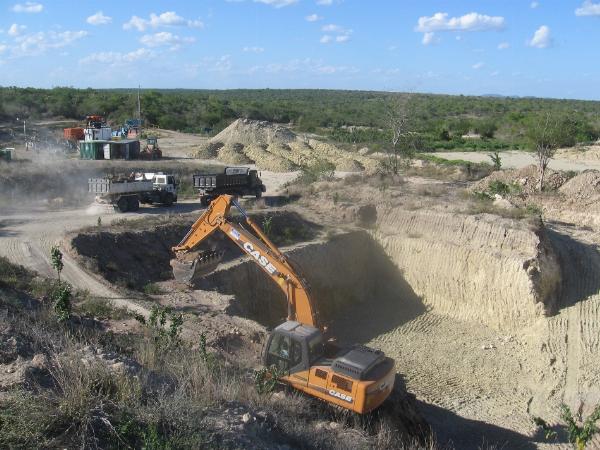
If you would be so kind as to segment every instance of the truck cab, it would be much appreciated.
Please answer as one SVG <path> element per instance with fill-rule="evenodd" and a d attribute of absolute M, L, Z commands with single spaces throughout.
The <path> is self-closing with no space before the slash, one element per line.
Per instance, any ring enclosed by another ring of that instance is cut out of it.
<path fill-rule="evenodd" d="M 179 183 L 174 175 L 161 172 L 150 172 L 146 173 L 140 173 L 136 175 L 135 180 L 143 180 L 152 181 L 153 189 L 152 193 L 146 193 L 142 195 L 141 202 L 146 204 L 159 203 L 169 206 L 173 203 L 177 202 Z"/>

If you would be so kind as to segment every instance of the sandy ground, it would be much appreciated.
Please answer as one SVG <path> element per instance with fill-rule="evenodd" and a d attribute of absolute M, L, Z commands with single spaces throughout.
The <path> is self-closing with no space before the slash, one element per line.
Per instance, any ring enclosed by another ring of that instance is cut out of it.
<path fill-rule="evenodd" d="M 195 153 L 195 151 L 199 145 L 207 141 L 207 137 L 202 135 L 182 133 L 175 131 L 156 128 L 154 129 L 147 130 L 148 134 L 155 134 L 159 140 L 159 144 L 164 156 L 175 158 L 191 158 L 190 154 Z"/>
<path fill-rule="evenodd" d="M 591 169 L 600 170 L 600 161 L 594 155 L 590 154 L 589 159 L 585 159 L 585 154 L 582 155 L 578 154 L 576 158 L 573 154 L 558 152 L 557 157 L 551 160 L 549 164 L 550 168 L 556 170 L 566 170 L 581 171 Z M 537 164 L 533 154 L 521 151 L 506 151 L 500 153 L 502 160 L 502 167 L 507 168 L 521 168 L 533 164 Z M 483 162 L 490 163 L 490 159 L 487 152 L 438 152 L 434 155 L 448 159 L 460 159 L 473 162 Z"/>

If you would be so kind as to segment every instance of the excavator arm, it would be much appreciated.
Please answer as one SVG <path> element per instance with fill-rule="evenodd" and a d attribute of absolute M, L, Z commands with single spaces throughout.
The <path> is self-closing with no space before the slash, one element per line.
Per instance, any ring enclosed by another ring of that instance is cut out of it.
<path fill-rule="evenodd" d="M 308 292 L 305 282 L 297 273 L 288 260 L 252 220 L 230 195 L 221 195 L 211 202 L 207 210 L 199 217 L 179 244 L 171 249 L 177 257 L 170 262 L 177 280 L 193 280 L 194 276 L 190 272 L 195 272 L 203 260 L 209 261 L 214 255 L 195 257 L 194 249 L 216 231 L 220 230 L 238 246 L 241 250 L 251 256 L 258 265 L 285 293 L 288 301 L 288 320 L 294 320 L 306 325 L 318 327 L 318 319 L 316 310 Z M 240 225 L 232 222 L 228 219 L 228 214 L 232 204 L 240 211 L 244 218 L 247 225 L 256 233 L 257 237 Z M 189 255 L 194 256 L 191 261 Z"/>

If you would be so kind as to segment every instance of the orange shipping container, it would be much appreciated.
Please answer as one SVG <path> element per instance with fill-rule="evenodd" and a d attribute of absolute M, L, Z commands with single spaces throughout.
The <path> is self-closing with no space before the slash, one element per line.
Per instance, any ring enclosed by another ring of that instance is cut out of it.
<path fill-rule="evenodd" d="M 64 131 L 63 135 L 65 139 L 70 140 L 83 140 L 84 138 L 84 129 L 82 128 L 65 128 Z"/>

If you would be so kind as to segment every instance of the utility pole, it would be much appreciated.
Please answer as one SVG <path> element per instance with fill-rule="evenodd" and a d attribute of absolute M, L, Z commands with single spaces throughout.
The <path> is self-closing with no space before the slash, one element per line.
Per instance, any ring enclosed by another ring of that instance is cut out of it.
<path fill-rule="evenodd" d="M 140 85 L 138 85 L 137 102 L 138 110 L 139 130 L 140 137 L 141 139 L 142 131 L 142 127 L 141 110 L 140 91 Z"/>

